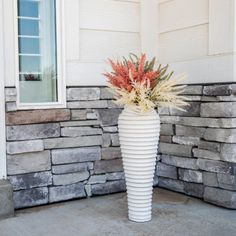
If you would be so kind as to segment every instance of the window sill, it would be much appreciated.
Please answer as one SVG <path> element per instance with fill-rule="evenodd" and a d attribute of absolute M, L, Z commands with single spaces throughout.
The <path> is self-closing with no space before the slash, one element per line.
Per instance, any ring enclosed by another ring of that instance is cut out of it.
<path fill-rule="evenodd" d="M 33 103 L 35 104 L 27 103 L 19 103 L 21 104 L 17 104 L 17 110 L 28 110 L 45 109 L 51 109 L 62 108 L 66 108 L 66 103 Z"/>

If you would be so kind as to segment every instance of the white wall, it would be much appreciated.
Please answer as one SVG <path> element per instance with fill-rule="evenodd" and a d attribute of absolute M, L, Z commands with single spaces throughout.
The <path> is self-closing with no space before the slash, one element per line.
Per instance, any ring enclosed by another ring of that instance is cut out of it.
<path fill-rule="evenodd" d="M 105 85 L 105 80 L 101 73 L 108 68 L 105 62 L 108 56 L 114 58 L 125 55 L 131 52 L 138 53 L 144 51 L 150 56 L 157 55 L 161 63 L 169 63 L 177 73 L 186 72 L 190 75 L 187 83 L 229 82 L 235 80 L 235 58 L 234 54 L 236 42 L 235 31 L 235 0 L 62 0 L 64 4 L 62 17 L 63 39 L 65 46 L 65 58 L 66 86 L 91 85 Z M 15 19 L 14 12 L 14 0 L 2 0 L 4 11 L 3 17 L 4 21 L 5 63 L 5 80 L 6 86 L 15 86 L 15 59 L 16 55 L 15 43 L 16 31 L 14 24 Z"/>
<path fill-rule="evenodd" d="M 65 54 L 66 86 L 91 85 L 101 85 L 105 84 L 105 78 L 101 75 L 108 67 L 105 62 L 108 57 L 112 58 L 116 58 L 120 56 L 127 56 L 130 52 L 135 53 L 139 53 L 142 51 L 148 52 L 149 55 L 156 55 L 156 51 L 158 38 L 157 15 L 157 0 L 57 0 L 58 3 L 62 1 L 63 7 L 62 18 L 63 40 L 65 48 Z M 4 7 L 4 14 L 3 18 L 5 23 L 4 36 L 6 43 L 7 56 L 6 57 L 6 86 L 15 86 L 16 71 L 14 66 L 16 54 L 15 38 L 17 34 L 16 29 L 16 19 L 14 13 L 14 3 L 18 0 L 2 0 Z"/>
<path fill-rule="evenodd" d="M 169 63 L 172 69 L 179 73 L 186 72 L 190 75 L 186 83 L 199 83 L 222 82 L 228 82 L 235 81 L 235 58 L 234 54 L 235 48 L 235 0 L 159 0 L 159 14 L 158 18 L 159 28 L 159 61 L 162 63 Z"/>
<path fill-rule="evenodd" d="M 104 84 L 105 80 L 101 74 L 107 66 L 104 61 L 109 57 L 116 58 L 120 56 L 127 55 L 131 52 L 136 53 L 140 53 L 141 49 L 140 24 L 140 1 L 138 0 L 129 1 L 111 0 L 70 0 L 65 2 L 65 8 L 66 50 L 67 76 L 67 85 L 89 85 Z"/>

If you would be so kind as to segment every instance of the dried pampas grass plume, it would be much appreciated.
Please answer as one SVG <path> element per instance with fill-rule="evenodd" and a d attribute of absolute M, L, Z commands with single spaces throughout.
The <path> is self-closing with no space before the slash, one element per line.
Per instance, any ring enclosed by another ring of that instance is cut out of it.
<path fill-rule="evenodd" d="M 187 97 L 182 96 L 185 86 L 180 84 L 186 79 L 186 74 L 183 74 L 171 79 L 173 72 L 168 73 L 168 65 L 164 66 L 159 65 L 157 69 L 154 68 L 155 64 L 155 57 L 150 62 L 146 60 L 145 53 L 138 57 L 132 54 L 129 58 L 129 60 L 125 58 L 123 62 L 108 60 L 112 68 L 112 72 L 103 74 L 108 78 L 108 86 L 111 92 L 114 94 L 117 104 L 127 106 L 134 110 L 145 112 L 157 107 L 163 107 L 165 106 L 175 108 L 184 111 L 184 107 L 188 105 L 187 101 L 188 101 Z"/>

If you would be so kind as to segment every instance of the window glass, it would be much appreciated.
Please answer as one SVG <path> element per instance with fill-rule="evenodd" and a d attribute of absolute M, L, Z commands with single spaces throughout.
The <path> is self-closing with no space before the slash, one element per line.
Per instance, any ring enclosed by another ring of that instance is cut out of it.
<path fill-rule="evenodd" d="M 18 9 L 18 16 L 27 17 L 38 17 L 39 15 L 39 8 L 38 6 L 39 2 L 37 1 L 23 0 L 19 0 L 20 3 Z"/>
<path fill-rule="evenodd" d="M 56 33 L 56 0 L 18 0 L 18 37 L 19 59 L 19 81 L 20 85 L 19 87 L 20 103 L 26 103 L 58 102 L 57 87 L 57 56 Z"/>
<path fill-rule="evenodd" d="M 19 53 L 22 54 L 40 54 L 40 48 L 39 39 L 37 38 L 20 38 L 19 41 Z"/>
<path fill-rule="evenodd" d="M 20 35 L 33 36 L 39 36 L 39 21 L 37 20 L 27 19 L 23 19 L 19 18 L 18 23 L 19 21 L 18 25 L 19 33 Z"/>

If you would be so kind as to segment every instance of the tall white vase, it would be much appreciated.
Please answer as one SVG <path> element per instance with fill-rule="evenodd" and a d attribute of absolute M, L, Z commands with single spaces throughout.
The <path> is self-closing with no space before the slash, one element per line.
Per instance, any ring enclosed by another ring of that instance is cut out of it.
<path fill-rule="evenodd" d="M 160 119 L 155 110 L 145 113 L 135 112 L 128 108 L 125 108 L 120 115 L 118 120 L 119 136 L 121 148 L 123 164 L 125 175 L 127 192 L 128 206 L 128 216 L 131 221 L 142 222 L 150 221 L 152 217 L 152 199 L 153 183 L 156 161 L 157 152 L 160 130 Z"/>

